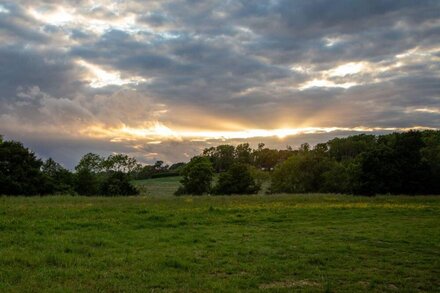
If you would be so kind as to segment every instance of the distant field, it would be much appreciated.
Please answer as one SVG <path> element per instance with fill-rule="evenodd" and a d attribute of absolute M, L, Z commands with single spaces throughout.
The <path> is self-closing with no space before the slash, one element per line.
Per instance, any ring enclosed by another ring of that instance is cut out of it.
<path fill-rule="evenodd" d="M 193 292 L 222 291 L 231 292 L 243 290 L 249 291 L 270 290 L 274 291 L 347 292 L 407 292 L 440 292 L 440 197 L 387 197 L 365 198 L 348 196 L 314 195 L 278 195 L 273 196 L 197 197 L 177 197 L 155 196 L 98 198 L 94 197 L 0 197 L 0 292 L 33 292 L 37 291 L 78 292 L 103 291 L 108 292 L 189 291 Z"/>
<path fill-rule="evenodd" d="M 175 191 L 177 190 L 180 184 L 181 176 L 177 176 L 175 177 L 167 177 L 151 179 L 141 180 L 133 180 L 132 183 L 138 188 L 142 195 L 167 196 L 173 196 Z M 262 187 L 260 194 L 264 194 L 266 190 L 270 187 L 267 181 Z M 214 182 L 216 179 L 214 177 Z"/>
<path fill-rule="evenodd" d="M 177 189 L 180 183 L 181 177 L 178 176 L 174 177 L 167 177 L 151 179 L 141 180 L 137 180 L 131 181 L 140 191 L 142 196 L 143 195 L 166 196 L 172 196 Z"/>

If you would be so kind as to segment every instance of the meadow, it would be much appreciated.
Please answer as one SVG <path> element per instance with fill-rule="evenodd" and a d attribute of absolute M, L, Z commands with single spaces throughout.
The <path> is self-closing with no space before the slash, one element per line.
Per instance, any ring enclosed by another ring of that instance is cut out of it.
<path fill-rule="evenodd" d="M 0 197 L 0 292 L 89 292 L 94 291 L 117 292 L 164 292 L 257 291 L 292 292 L 440 292 L 440 197 L 430 196 L 411 197 L 399 196 L 356 197 L 345 195 L 279 195 L 175 197 L 171 195 L 179 178 L 162 178 L 138 183 L 148 195 L 133 197 L 87 197 L 59 196 L 37 197 Z"/>

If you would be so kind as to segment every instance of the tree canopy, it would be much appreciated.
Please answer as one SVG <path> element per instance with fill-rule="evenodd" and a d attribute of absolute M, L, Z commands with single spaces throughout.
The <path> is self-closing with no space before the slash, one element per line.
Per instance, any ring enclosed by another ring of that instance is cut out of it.
<path fill-rule="evenodd" d="M 195 195 L 200 195 L 211 192 L 211 185 L 213 178 L 214 170 L 212 164 L 208 158 L 201 156 L 197 156 L 192 158 L 190 162 L 183 168 L 182 173 L 183 177 L 181 181 L 181 185 L 177 191 L 176 190 L 176 195 L 190 194 Z"/>

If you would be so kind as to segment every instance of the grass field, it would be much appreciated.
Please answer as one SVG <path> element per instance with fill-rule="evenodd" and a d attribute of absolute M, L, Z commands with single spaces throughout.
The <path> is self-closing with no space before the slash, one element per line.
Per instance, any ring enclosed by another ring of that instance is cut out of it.
<path fill-rule="evenodd" d="M 178 189 L 179 183 L 182 177 L 178 176 L 174 177 L 167 177 L 151 179 L 143 180 L 137 180 L 131 181 L 139 190 L 142 195 L 167 196 L 174 196 L 174 192 Z M 269 181 L 262 184 L 261 189 L 259 193 L 261 195 L 265 194 L 269 187 Z M 218 177 L 214 177 L 214 185 Z"/>
<path fill-rule="evenodd" d="M 100 198 L 94 197 L 0 197 L 0 292 L 34 292 L 38 291 L 77 292 L 103 291 L 174 292 L 245 291 L 366 292 L 440 292 L 440 197 L 381 197 L 371 198 L 324 195 L 254 196 L 210 197 L 187 197 L 153 196 Z M 147 183 L 162 191 L 157 181 Z"/>
<path fill-rule="evenodd" d="M 178 188 L 181 177 L 175 176 L 177 177 L 167 177 L 151 179 L 141 180 L 134 180 L 132 183 L 138 188 L 142 195 L 166 196 L 173 196 L 175 192 Z"/>

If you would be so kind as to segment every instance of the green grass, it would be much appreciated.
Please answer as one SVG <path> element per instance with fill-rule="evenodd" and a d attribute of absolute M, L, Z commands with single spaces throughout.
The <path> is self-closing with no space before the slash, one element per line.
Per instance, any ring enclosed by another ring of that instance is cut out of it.
<path fill-rule="evenodd" d="M 278 195 L 274 196 L 191 197 L 157 197 L 153 196 L 100 198 L 96 197 L 0 197 L 0 292 L 25 292 L 48 291 L 62 292 L 121 291 L 172 291 L 208 292 L 213 291 L 253 291 L 358 292 L 414 292 L 421 291 L 440 292 L 440 197 L 386 197 L 366 198 L 347 196 L 317 195 Z"/>
<path fill-rule="evenodd" d="M 141 193 L 141 195 L 168 196 L 172 196 L 179 186 L 179 182 L 181 179 L 180 175 L 175 177 L 167 177 L 151 179 L 141 180 L 137 180 L 131 181 L 138 189 Z"/>
<path fill-rule="evenodd" d="M 140 192 L 141 195 L 167 196 L 174 196 L 174 193 L 178 188 L 180 184 L 181 176 L 176 176 L 174 177 L 167 177 L 151 179 L 141 180 L 133 180 L 132 182 L 137 188 Z M 261 195 L 265 194 L 269 187 L 269 182 L 264 182 L 261 189 L 259 193 Z M 215 176 L 213 181 L 213 185 L 215 185 L 218 178 L 219 177 Z"/>

